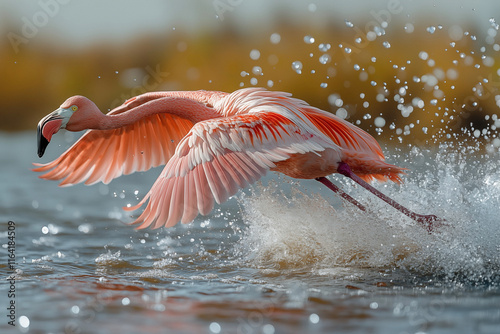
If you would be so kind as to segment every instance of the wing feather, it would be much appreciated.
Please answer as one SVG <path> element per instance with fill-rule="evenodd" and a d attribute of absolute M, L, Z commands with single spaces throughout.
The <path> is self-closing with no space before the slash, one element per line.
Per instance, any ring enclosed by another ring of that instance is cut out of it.
<path fill-rule="evenodd" d="M 131 125 L 121 128 L 110 130 L 89 130 L 74 144 L 58 158 L 46 164 L 33 164 L 38 167 L 32 169 L 37 172 L 45 172 L 39 178 L 54 180 L 62 180 L 60 185 L 69 185 L 84 182 L 89 185 L 98 182 L 108 183 L 113 179 L 122 175 L 130 174 L 136 171 L 143 171 L 166 163 L 174 153 L 176 145 L 189 131 L 193 125 L 192 121 L 173 115 L 164 113 L 147 116 Z"/>
<path fill-rule="evenodd" d="M 362 152 L 383 160 L 384 156 L 379 144 L 373 137 L 364 131 L 350 123 L 341 119 L 334 115 L 315 108 L 308 108 L 306 113 L 303 114 L 313 123 L 313 125 L 317 128 L 331 139 L 336 144 L 341 147 L 344 151 Z"/>
<path fill-rule="evenodd" d="M 148 194 L 135 206 L 125 210 L 134 210 L 147 203 L 145 210 L 132 224 L 139 224 L 138 228 L 172 226 L 178 222 L 187 223 L 195 219 L 198 214 L 207 215 L 213 208 L 215 203 L 223 203 L 240 189 L 260 179 L 271 168 L 275 167 L 275 162 L 288 159 L 291 154 L 316 150 L 321 151 L 325 149 L 320 145 L 324 140 L 315 141 L 315 136 L 306 134 L 286 117 L 272 112 L 260 112 L 253 114 L 238 115 L 225 118 L 215 119 L 197 123 L 181 142 Z"/>

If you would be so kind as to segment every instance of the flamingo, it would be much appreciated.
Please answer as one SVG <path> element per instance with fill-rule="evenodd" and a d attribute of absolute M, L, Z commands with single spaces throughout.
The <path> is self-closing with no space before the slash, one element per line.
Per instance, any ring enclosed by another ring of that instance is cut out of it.
<path fill-rule="evenodd" d="M 83 182 L 88 185 L 100 182 L 105 184 L 120 176 L 162 165 L 166 165 L 148 193 L 137 205 L 123 208 L 127 210 L 136 210 L 146 204 L 145 210 L 131 224 L 138 224 L 137 229 L 148 228 L 171 227 L 179 222 L 190 223 L 200 214 L 208 215 L 214 207 L 214 202 L 221 204 L 238 191 L 257 181 L 270 170 L 300 179 L 315 179 L 361 210 L 366 211 L 365 207 L 327 179 L 327 175 L 338 173 L 351 179 L 420 224 L 430 232 L 442 220 L 433 215 L 420 215 L 408 209 L 382 193 L 367 182 L 374 180 L 400 182 L 405 169 L 385 162 L 385 158 L 377 141 L 365 131 L 332 114 L 314 107 L 288 93 L 267 90 L 262 88 L 246 88 L 230 93 L 215 91 L 171 91 L 146 93 L 127 100 L 124 104 L 104 115 L 89 98 L 81 96 L 69 97 L 58 109 L 41 119 L 37 128 L 38 156 L 42 157 L 53 135 L 61 129 L 87 132 L 58 158 L 46 164 L 34 163 L 36 172 L 45 172 L 40 178 L 51 180 L 61 180 L 60 187 Z"/>

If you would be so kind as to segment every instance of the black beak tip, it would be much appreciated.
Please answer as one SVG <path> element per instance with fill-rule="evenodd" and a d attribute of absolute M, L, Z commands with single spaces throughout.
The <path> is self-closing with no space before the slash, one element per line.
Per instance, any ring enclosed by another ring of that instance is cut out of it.
<path fill-rule="evenodd" d="M 49 143 L 49 142 L 43 135 L 40 127 L 38 127 L 37 132 L 37 136 L 38 156 L 41 158 L 44 154 L 46 148 Z"/>

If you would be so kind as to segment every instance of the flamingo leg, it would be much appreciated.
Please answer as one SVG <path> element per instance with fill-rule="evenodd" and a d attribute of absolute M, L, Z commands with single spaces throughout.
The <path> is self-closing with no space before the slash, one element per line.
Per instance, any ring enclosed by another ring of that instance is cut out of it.
<path fill-rule="evenodd" d="M 361 211 L 366 211 L 366 208 L 356 200 L 341 189 L 335 185 L 325 177 L 319 177 L 314 180 L 316 180 L 320 182 L 333 191 L 338 194 L 338 195 L 352 204 L 358 207 Z"/>
<path fill-rule="evenodd" d="M 401 212 L 407 216 L 413 219 L 424 226 L 428 232 L 432 232 L 434 226 L 440 226 L 444 220 L 434 215 L 421 215 L 414 212 L 408 209 L 387 196 L 372 186 L 355 174 L 347 164 L 343 162 L 340 162 L 338 167 L 337 172 L 351 179 L 360 185 L 374 194 L 381 199 Z"/>

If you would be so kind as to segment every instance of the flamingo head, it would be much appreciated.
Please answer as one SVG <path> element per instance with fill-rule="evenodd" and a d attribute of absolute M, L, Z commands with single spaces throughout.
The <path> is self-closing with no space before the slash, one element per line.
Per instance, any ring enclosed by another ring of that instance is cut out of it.
<path fill-rule="evenodd" d="M 42 157 L 53 135 L 61 129 L 66 129 L 72 131 L 79 131 L 90 128 L 89 120 L 96 111 L 100 113 L 99 109 L 97 107 L 92 101 L 85 97 L 81 96 L 74 96 L 69 98 L 57 109 L 40 120 L 37 127 L 37 136 L 38 156 Z"/>

